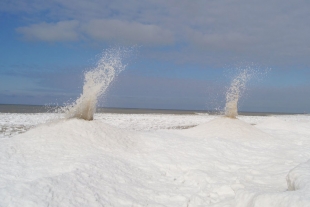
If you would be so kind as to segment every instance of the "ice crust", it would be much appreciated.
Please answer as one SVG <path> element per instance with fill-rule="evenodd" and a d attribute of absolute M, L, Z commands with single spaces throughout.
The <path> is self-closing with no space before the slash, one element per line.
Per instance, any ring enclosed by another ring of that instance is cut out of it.
<path fill-rule="evenodd" d="M 310 206 L 310 116 L 305 115 L 283 116 L 240 116 L 236 119 L 205 115 L 163 115 L 129 114 L 98 114 L 92 122 L 78 119 L 64 119 L 48 121 L 47 117 L 55 118 L 55 114 L 0 114 L 1 126 L 5 125 L 9 128 L 18 124 L 32 127 L 27 132 L 16 135 L 3 136 L 0 140 L 0 206 L 146 206 L 208 206 L 267 207 Z"/>

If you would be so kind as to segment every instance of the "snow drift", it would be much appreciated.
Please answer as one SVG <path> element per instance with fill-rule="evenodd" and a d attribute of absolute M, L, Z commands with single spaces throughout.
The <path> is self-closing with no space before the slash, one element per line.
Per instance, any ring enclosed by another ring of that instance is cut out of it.
<path fill-rule="evenodd" d="M 288 190 L 283 192 L 268 192 L 242 191 L 238 192 L 236 196 L 236 206 L 239 207 L 256 207 L 260 206 L 273 207 L 306 207 L 310 205 L 310 160 L 305 163 L 299 165 L 290 171 L 286 178 L 287 180 Z"/>
<path fill-rule="evenodd" d="M 23 134 L 10 138 L 1 138 L 0 151 L 0 206 L 145 206 L 264 206 L 309 206 L 310 160 L 310 144 L 309 129 L 310 119 L 305 117 L 300 131 L 296 132 L 297 127 L 280 117 L 270 117 L 248 118 L 250 122 L 222 117 L 211 119 L 206 116 L 205 123 L 189 129 L 180 130 L 134 131 L 119 128 L 105 123 L 101 120 L 87 121 L 79 119 L 62 120 L 41 125 Z M 163 115 L 162 120 L 169 120 L 175 124 L 173 119 L 179 119 L 179 116 Z M 159 116 L 148 115 L 150 123 L 160 121 Z M 115 121 L 125 116 L 114 116 Z"/>

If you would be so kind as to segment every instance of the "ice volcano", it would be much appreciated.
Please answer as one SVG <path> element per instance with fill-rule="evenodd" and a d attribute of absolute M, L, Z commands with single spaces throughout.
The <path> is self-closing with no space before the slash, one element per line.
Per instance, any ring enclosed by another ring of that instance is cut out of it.
<path fill-rule="evenodd" d="M 237 119 L 231 119 L 230 117 L 222 116 L 224 117 L 219 117 L 212 120 L 204 124 L 199 125 L 195 127 L 183 131 L 181 131 L 189 136 L 193 136 L 203 138 L 212 138 L 216 137 L 231 140 L 245 140 L 243 141 L 252 140 L 261 141 L 266 139 L 273 140 L 272 136 L 264 132 L 252 125 L 241 120 Z"/>
<path fill-rule="evenodd" d="M 119 204 L 124 200 L 128 201 L 130 199 L 119 198 L 117 194 L 128 194 L 128 188 L 124 187 L 122 183 L 128 184 L 132 182 L 133 185 L 140 182 L 139 179 L 144 176 L 131 162 L 128 158 L 135 154 L 137 149 L 143 149 L 143 142 L 136 133 L 115 128 L 98 120 L 90 121 L 76 119 L 65 119 L 36 127 L 23 134 L 10 138 L 1 140 L 0 151 L 0 162 L 1 166 L 0 171 L 0 206 L 94 206 L 98 206 L 115 204 Z M 131 178 L 127 176 L 128 172 L 138 176 Z M 112 192 L 115 196 L 109 196 Z"/>
<path fill-rule="evenodd" d="M 260 140 L 268 138 L 272 140 L 272 137 L 266 133 L 251 125 L 238 119 L 237 120 L 238 110 L 238 103 L 240 98 L 245 90 L 246 84 L 254 74 L 255 71 L 250 68 L 244 68 L 246 69 L 239 70 L 239 72 L 233 79 L 230 86 L 226 92 L 226 103 L 224 116 L 215 119 L 206 123 L 184 131 L 184 133 L 191 135 L 189 136 L 206 137 L 216 137 L 234 140 L 236 139 L 249 140 Z"/>
<path fill-rule="evenodd" d="M 140 142 L 134 132 L 125 131 L 106 124 L 99 120 L 95 120 L 91 122 L 79 119 L 64 119 L 41 125 L 24 133 L 9 139 L 3 139 L 0 148 L 1 164 L 10 159 L 9 166 L 2 165 L 2 170 L 6 169 L 13 178 L 15 173 L 17 177 L 27 179 L 33 175 L 17 170 L 12 166 L 27 166 L 37 174 L 48 175 L 52 172 L 59 170 L 70 169 L 74 166 L 81 160 L 100 154 L 104 154 L 115 153 L 119 151 L 126 152 L 134 151 L 138 145 L 143 146 L 143 141 Z M 18 174 L 23 174 L 22 176 Z"/>
<path fill-rule="evenodd" d="M 93 120 L 93 117 L 96 110 L 96 106 L 99 98 L 104 94 L 111 83 L 120 72 L 125 69 L 126 65 L 124 65 L 122 61 L 127 51 L 123 49 L 117 48 L 112 48 L 105 51 L 101 54 L 98 62 L 97 63 L 96 67 L 84 73 L 84 81 L 83 92 L 80 96 L 75 102 L 64 107 L 62 109 L 65 113 L 67 118 L 77 118 L 87 120 Z"/>

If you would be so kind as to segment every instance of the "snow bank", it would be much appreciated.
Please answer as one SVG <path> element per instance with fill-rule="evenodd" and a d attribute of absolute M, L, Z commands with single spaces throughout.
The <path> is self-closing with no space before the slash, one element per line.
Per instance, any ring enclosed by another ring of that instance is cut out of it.
<path fill-rule="evenodd" d="M 285 119 L 268 117 L 247 117 L 242 120 L 211 116 L 184 116 L 164 115 L 160 116 L 146 115 L 110 115 L 106 117 L 95 116 L 100 120 L 88 121 L 75 119 L 69 120 L 61 120 L 41 125 L 15 137 L 0 139 L 0 206 L 62 206 L 67 207 L 96 206 L 221 206 L 233 207 L 266 206 L 309 206 L 309 162 L 298 165 L 310 159 L 310 137 L 309 118 L 304 118 L 301 125 L 290 125 L 298 122 L 294 117 Z M 168 129 L 172 126 L 184 126 L 196 122 L 198 126 L 186 129 Z M 141 123 L 145 123 L 146 130 L 137 126 Z M 114 126 L 123 126 L 124 130 Z"/>
<path fill-rule="evenodd" d="M 310 160 L 305 163 L 299 165 L 290 171 L 286 178 L 288 187 L 288 190 L 283 192 L 271 192 L 265 193 L 267 192 L 243 191 L 239 191 L 236 196 L 236 207 L 257 207 L 261 206 L 268 207 L 306 207 L 310 206 Z"/>
<path fill-rule="evenodd" d="M 310 160 L 309 160 L 305 163 L 303 163 L 299 165 L 290 171 L 287 177 L 288 189 L 288 190 L 293 191 L 304 191 L 304 192 L 307 196 L 310 202 Z"/>

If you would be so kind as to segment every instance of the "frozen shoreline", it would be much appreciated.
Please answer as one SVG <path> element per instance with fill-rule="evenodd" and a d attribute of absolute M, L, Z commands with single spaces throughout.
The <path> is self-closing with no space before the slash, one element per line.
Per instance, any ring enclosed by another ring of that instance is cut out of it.
<path fill-rule="evenodd" d="M 302 184 L 310 182 L 307 170 L 310 157 L 310 115 L 240 116 L 236 120 L 218 116 L 202 114 L 189 115 L 153 114 L 96 114 L 94 122 L 75 119 L 56 121 L 59 114 L 0 114 L 1 125 L 14 126 L 20 125 L 34 127 L 25 133 L 0 139 L 0 186 L 0 198 L 4 205 L 22 206 L 79 206 L 197 206 L 306 206 L 310 204 L 308 190 Z"/>
<path fill-rule="evenodd" d="M 139 131 L 147 131 L 165 129 L 187 129 L 209 121 L 222 115 L 208 115 L 207 113 L 185 114 L 150 114 L 106 113 L 95 113 L 95 120 L 104 120 L 104 122 L 120 128 Z M 64 114 L 54 113 L 0 113 L 0 138 L 12 137 L 18 134 L 23 133 L 36 126 L 48 122 L 64 118 Z M 268 119 L 268 117 L 278 117 L 287 121 L 306 121 L 309 119 L 310 115 L 275 115 L 263 116 L 239 115 L 238 118 L 254 125 L 263 120 Z"/>

